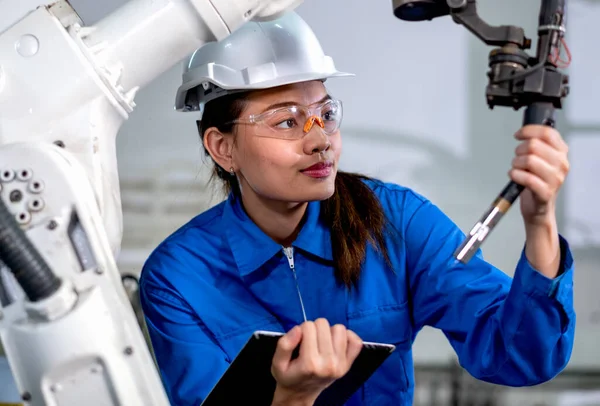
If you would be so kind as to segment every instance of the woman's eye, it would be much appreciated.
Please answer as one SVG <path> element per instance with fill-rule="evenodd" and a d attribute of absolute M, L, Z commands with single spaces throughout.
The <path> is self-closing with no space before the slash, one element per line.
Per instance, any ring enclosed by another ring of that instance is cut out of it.
<path fill-rule="evenodd" d="M 322 114 L 322 118 L 327 121 L 334 120 L 335 118 L 335 114 L 331 111 L 329 111 Z"/>
<path fill-rule="evenodd" d="M 296 121 L 293 119 L 289 119 L 285 120 L 276 125 L 277 128 L 284 129 L 290 129 L 295 127 L 296 125 Z"/>

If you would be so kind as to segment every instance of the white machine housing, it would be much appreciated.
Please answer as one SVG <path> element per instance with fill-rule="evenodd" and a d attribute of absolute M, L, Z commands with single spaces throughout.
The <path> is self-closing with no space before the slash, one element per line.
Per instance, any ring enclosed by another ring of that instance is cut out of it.
<path fill-rule="evenodd" d="M 169 405 L 168 400 L 125 290 L 114 258 L 118 254 L 122 235 L 122 219 L 115 142 L 120 127 L 135 107 L 134 99 L 138 90 L 208 41 L 220 41 L 249 20 L 275 18 L 300 4 L 302 0 L 132 0 L 91 28 L 85 26 L 67 1 L 0 0 L 0 197 L 49 267 L 62 281 L 61 288 L 47 299 L 35 302 L 22 298 L 0 310 L 0 336 L 23 400 L 28 405 L 76 406 L 117 405 L 136 406 Z"/>

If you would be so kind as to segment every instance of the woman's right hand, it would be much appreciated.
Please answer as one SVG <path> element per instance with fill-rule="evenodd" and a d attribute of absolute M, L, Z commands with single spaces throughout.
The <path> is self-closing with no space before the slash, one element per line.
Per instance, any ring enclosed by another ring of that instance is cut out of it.
<path fill-rule="evenodd" d="M 293 328 L 279 340 L 272 364 L 272 373 L 277 382 L 277 386 L 272 405 L 312 405 L 322 391 L 347 373 L 362 348 L 362 341 L 354 332 L 339 324 L 331 327 L 326 319 L 322 318 L 314 322 L 309 321 Z M 298 358 L 292 359 L 293 352 L 300 345 Z"/>

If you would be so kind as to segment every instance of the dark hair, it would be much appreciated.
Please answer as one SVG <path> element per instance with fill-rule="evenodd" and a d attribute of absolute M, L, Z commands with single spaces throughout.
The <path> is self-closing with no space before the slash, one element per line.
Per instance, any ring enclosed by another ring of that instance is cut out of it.
<path fill-rule="evenodd" d="M 387 220 L 377 196 L 364 181 L 372 179 L 361 174 L 338 171 L 335 182 L 335 193 L 322 203 L 320 217 L 330 229 L 333 259 L 336 277 L 349 288 L 357 283 L 366 254 L 367 243 L 371 244 L 383 257 L 391 269 L 391 264 L 385 241 L 387 226 Z M 229 123 L 239 117 L 244 108 L 247 93 L 236 93 L 214 99 L 205 105 L 202 121 L 198 121 L 198 130 L 202 142 L 206 130 L 214 126 L 224 133 L 230 133 L 234 126 Z M 212 178 L 217 178 L 222 181 L 225 193 L 240 193 L 237 178 L 215 163 Z M 210 157 L 209 153 L 204 146 L 205 155 Z"/>

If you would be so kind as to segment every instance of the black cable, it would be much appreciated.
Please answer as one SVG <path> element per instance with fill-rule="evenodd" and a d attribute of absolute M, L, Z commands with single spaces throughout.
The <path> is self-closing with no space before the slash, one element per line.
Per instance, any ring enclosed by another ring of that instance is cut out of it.
<path fill-rule="evenodd" d="M 50 296 L 60 288 L 61 282 L 59 278 L 55 275 L 27 237 L 16 221 L 14 217 L 9 211 L 2 199 L 0 199 L 0 259 L 14 275 L 17 281 L 30 301 L 34 302 L 42 300 Z"/>

